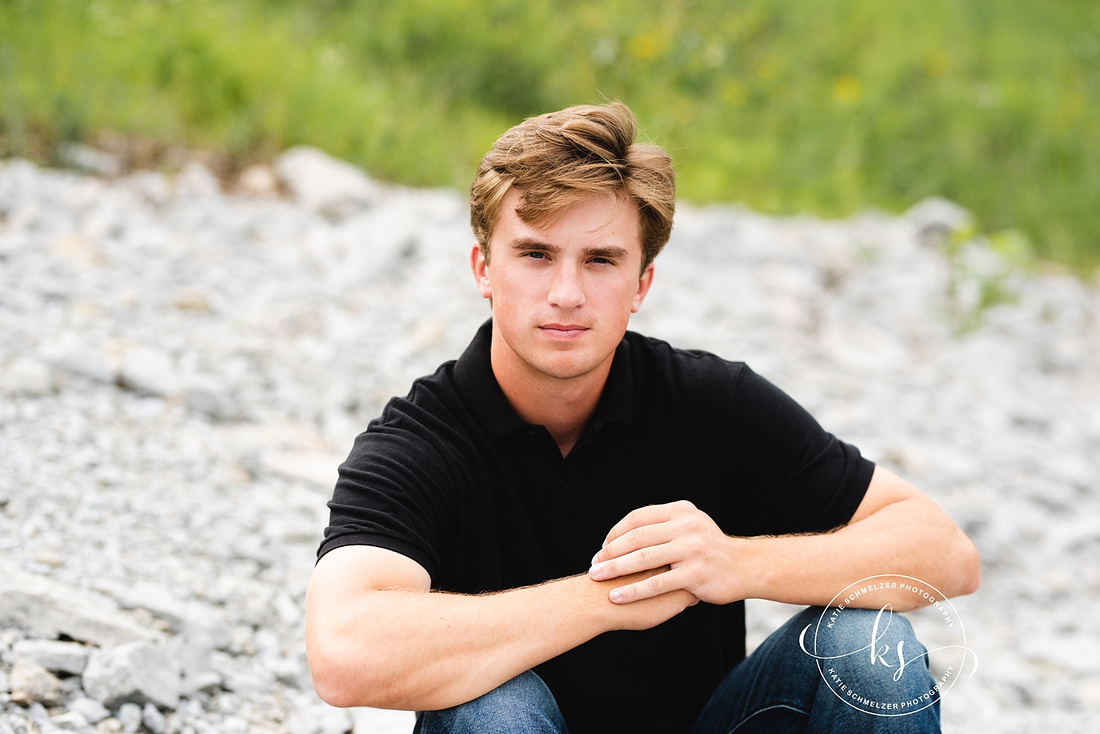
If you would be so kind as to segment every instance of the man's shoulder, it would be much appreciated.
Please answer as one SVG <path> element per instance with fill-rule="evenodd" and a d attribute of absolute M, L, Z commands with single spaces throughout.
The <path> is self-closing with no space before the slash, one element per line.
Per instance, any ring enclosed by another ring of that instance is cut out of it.
<path fill-rule="evenodd" d="M 382 410 L 356 438 L 342 470 L 366 470 L 387 476 L 396 471 L 405 483 L 413 481 L 411 477 L 419 477 L 422 483 L 429 484 L 442 478 L 461 475 L 482 452 L 485 443 L 484 434 L 456 391 L 452 372 L 454 363 L 446 362 L 433 373 L 416 379 L 405 397 L 391 397 Z"/>
<path fill-rule="evenodd" d="M 435 372 L 415 379 L 405 395 L 390 398 L 378 416 L 369 424 L 368 431 L 390 428 L 413 429 L 420 433 L 430 434 L 446 430 L 462 422 L 465 408 L 456 389 L 453 376 L 455 362 L 451 360 L 440 365 Z"/>
<path fill-rule="evenodd" d="M 744 362 L 725 359 L 708 350 L 679 347 L 659 338 L 628 332 L 623 341 L 636 416 L 647 416 L 651 420 L 679 426 L 681 431 L 688 426 L 713 428 L 735 419 L 742 414 L 742 383 L 752 372 Z"/>
<path fill-rule="evenodd" d="M 707 350 L 675 346 L 662 339 L 628 331 L 622 340 L 629 354 L 632 368 L 637 372 L 651 372 L 653 376 L 698 381 L 701 386 L 706 387 L 709 381 L 715 379 L 723 381 L 736 380 L 745 372 L 752 372 L 744 362 L 725 358 Z"/>

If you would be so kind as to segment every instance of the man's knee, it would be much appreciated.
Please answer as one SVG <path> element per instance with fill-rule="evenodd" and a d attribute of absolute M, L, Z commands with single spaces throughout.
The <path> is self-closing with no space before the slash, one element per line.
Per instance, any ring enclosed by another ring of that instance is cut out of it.
<path fill-rule="evenodd" d="M 814 608 L 803 614 L 816 615 L 800 642 L 802 649 L 816 659 L 825 683 L 843 695 L 855 696 L 881 704 L 910 701 L 916 696 L 926 693 L 933 681 L 928 665 L 927 650 L 917 637 L 908 618 L 890 611 L 846 608 L 842 610 Z"/>
<path fill-rule="evenodd" d="M 517 732 L 535 734 L 557 734 L 568 730 L 552 694 L 542 680 L 533 671 L 527 671 L 497 688 L 470 702 L 445 710 L 418 713 L 415 734 L 435 734 L 467 732 Z"/>

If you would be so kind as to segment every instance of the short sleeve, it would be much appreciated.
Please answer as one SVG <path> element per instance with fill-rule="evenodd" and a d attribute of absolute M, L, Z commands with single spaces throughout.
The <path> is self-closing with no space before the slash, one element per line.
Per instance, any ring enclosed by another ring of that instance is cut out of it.
<path fill-rule="evenodd" d="M 778 534 L 802 532 L 823 532 L 848 523 L 867 491 L 874 469 L 873 463 L 862 457 L 858 449 L 829 433 L 797 402 L 773 384 L 744 365 L 734 385 L 731 407 L 731 441 L 742 450 L 735 452 L 745 458 L 737 474 L 743 478 L 749 499 L 750 516 L 747 524 L 755 530 L 754 534 Z"/>
<path fill-rule="evenodd" d="M 431 423 L 435 421 L 432 415 L 406 399 L 394 399 L 355 441 L 349 456 L 339 468 L 339 476 L 329 505 L 330 519 L 318 551 L 318 558 L 338 547 L 350 545 L 369 545 L 385 548 L 409 557 L 424 567 L 434 580 L 437 576 L 440 562 L 439 553 L 447 527 L 446 518 L 453 516 L 456 492 L 445 450 Z"/>

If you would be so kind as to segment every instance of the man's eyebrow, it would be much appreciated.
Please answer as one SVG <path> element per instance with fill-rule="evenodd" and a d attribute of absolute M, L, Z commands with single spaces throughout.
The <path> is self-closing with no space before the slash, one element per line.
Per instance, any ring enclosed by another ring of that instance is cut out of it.
<path fill-rule="evenodd" d="M 609 259 L 621 259 L 627 257 L 629 253 L 626 247 L 612 246 L 605 246 L 607 247 L 589 248 L 585 250 L 585 254 L 590 257 L 599 257 Z"/>
<path fill-rule="evenodd" d="M 540 240 L 529 238 L 519 237 L 508 242 L 508 246 L 515 250 L 523 250 L 549 252 L 553 253 L 558 252 L 560 248 L 550 243 Z"/>

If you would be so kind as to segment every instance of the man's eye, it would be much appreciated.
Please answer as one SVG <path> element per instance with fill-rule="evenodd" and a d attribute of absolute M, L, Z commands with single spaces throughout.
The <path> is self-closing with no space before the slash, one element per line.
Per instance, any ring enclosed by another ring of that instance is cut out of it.
<path fill-rule="evenodd" d="M 524 256 L 534 259 L 546 259 L 546 253 L 539 251 L 532 251 L 530 252 L 524 253 Z"/>

